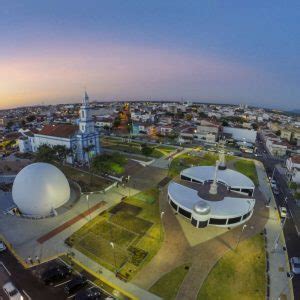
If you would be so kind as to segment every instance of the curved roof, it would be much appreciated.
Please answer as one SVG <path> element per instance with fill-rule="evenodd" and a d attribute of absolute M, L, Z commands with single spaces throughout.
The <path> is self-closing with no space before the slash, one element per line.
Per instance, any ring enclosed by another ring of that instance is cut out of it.
<path fill-rule="evenodd" d="M 225 170 L 218 170 L 217 175 L 217 181 L 222 182 L 229 186 L 233 188 L 255 188 L 255 186 L 251 179 L 241 173 L 231 169 L 226 168 Z M 197 166 L 195 167 L 187 168 L 180 173 L 183 175 L 198 181 L 203 182 L 203 183 L 207 181 L 214 180 L 215 166 Z"/>
<path fill-rule="evenodd" d="M 210 208 L 210 215 L 215 217 L 226 218 L 234 217 L 243 215 L 252 210 L 255 204 L 255 200 L 250 198 L 244 198 L 226 197 L 222 200 L 218 201 L 209 201 L 201 198 L 196 190 L 187 187 L 177 183 L 171 182 L 168 187 L 168 191 L 169 195 L 175 203 L 182 207 L 186 208 L 187 210 L 192 211 L 194 207 L 194 205 L 200 201 L 206 202 Z"/>
<path fill-rule="evenodd" d="M 70 196 L 70 186 L 64 174 L 59 169 L 52 165 L 47 163 L 35 163 L 25 167 L 19 172 L 14 181 L 12 191 L 13 200 L 21 212 L 22 214 L 34 216 L 47 216 L 55 209 L 59 207 L 69 200 Z"/>

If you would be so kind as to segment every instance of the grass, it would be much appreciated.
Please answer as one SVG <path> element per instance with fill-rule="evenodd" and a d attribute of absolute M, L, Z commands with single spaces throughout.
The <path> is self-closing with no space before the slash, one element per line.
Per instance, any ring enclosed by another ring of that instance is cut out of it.
<path fill-rule="evenodd" d="M 110 270 L 115 271 L 115 260 L 110 242 L 114 242 L 116 254 L 116 261 L 119 273 L 129 280 L 141 269 L 143 265 L 150 261 L 160 248 L 163 238 L 158 199 L 158 191 L 154 189 L 150 189 L 133 196 L 125 199 L 121 202 L 109 210 L 97 216 L 69 237 L 66 242 L 89 257 Z"/>
<path fill-rule="evenodd" d="M 121 139 L 111 138 L 102 138 L 102 144 L 103 148 L 110 149 L 110 150 L 121 151 L 133 154 L 143 155 L 141 149 L 141 145 L 144 143 L 133 141 L 129 142 L 125 140 L 125 141 L 119 140 Z M 147 145 L 153 149 L 153 151 L 149 157 L 158 158 L 168 155 L 175 150 L 177 149 L 171 146 L 153 146 L 150 144 Z"/>
<path fill-rule="evenodd" d="M 251 179 L 256 186 L 258 185 L 258 178 L 254 161 L 241 159 L 237 161 L 234 164 L 235 169 L 245 175 Z"/>
<path fill-rule="evenodd" d="M 265 299 L 266 287 L 266 279 L 265 274 L 266 264 L 264 244 L 264 240 L 262 235 L 259 234 L 245 241 L 241 242 L 236 252 L 231 251 L 226 253 L 219 261 L 211 271 L 205 281 L 199 292 L 197 299 L 200 300 L 241 300 L 261 300 Z"/>
<path fill-rule="evenodd" d="M 77 169 L 64 165 L 58 165 L 59 169 L 66 175 L 66 177 L 78 183 L 80 186 L 83 192 L 101 191 L 102 190 L 109 186 L 112 182 L 103 178 L 101 178 L 97 176 L 91 176 L 89 173 L 81 171 Z"/>
<path fill-rule="evenodd" d="M 215 165 L 217 158 L 218 160 L 218 155 L 211 153 L 207 153 L 202 156 L 196 155 L 192 155 L 188 153 L 185 153 L 178 156 L 172 160 L 169 170 L 169 175 L 167 176 L 173 177 L 177 176 L 183 169 L 193 166 L 191 165 L 198 166 Z"/>
<path fill-rule="evenodd" d="M 175 298 L 182 283 L 189 269 L 189 265 L 184 264 L 176 268 L 170 272 L 164 275 L 151 287 L 149 291 L 157 295 L 163 299 L 166 300 L 170 300 L 175 299 Z"/>

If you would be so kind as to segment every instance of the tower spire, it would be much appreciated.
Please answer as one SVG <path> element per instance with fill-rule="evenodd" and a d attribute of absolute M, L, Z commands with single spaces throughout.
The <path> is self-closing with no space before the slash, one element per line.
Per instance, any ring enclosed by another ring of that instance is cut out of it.
<path fill-rule="evenodd" d="M 84 105 L 89 105 L 89 97 L 87 92 L 85 88 L 85 90 L 83 102 Z"/>

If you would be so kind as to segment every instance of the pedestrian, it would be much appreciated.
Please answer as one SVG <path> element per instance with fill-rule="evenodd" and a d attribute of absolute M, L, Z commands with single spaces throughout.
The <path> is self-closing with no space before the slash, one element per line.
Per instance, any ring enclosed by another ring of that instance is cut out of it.
<path fill-rule="evenodd" d="M 31 256 L 28 256 L 28 260 L 27 258 L 28 264 L 33 264 L 33 260 L 32 260 Z"/>
<path fill-rule="evenodd" d="M 36 255 L 35 258 L 36 263 L 40 264 L 40 259 L 38 255 Z"/>

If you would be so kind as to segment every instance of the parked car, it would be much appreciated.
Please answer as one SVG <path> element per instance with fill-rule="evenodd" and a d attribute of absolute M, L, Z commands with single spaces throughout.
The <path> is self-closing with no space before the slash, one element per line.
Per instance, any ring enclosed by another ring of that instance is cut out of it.
<path fill-rule="evenodd" d="M 41 276 L 41 280 L 47 285 L 53 285 L 58 282 L 70 276 L 73 270 L 64 265 L 58 265 L 54 267 L 43 272 Z"/>
<path fill-rule="evenodd" d="M 0 252 L 2 252 L 6 250 L 7 249 L 5 243 L 2 241 L 0 241 Z"/>
<path fill-rule="evenodd" d="M 290 260 L 292 272 L 295 274 L 300 274 L 300 257 L 292 257 Z"/>
<path fill-rule="evenodd" d="M 94 287 L 93 287 L 88 289 L 80 291 L 75 295 L 74 299 L 77 300 L 96 300 L 105 299 L 105 297 L 101 291 L 98 288 Z"/>
<path fill-rule="evenodd" d="M 280 217 L 282 218 L 286 218 L 287 216 L 287 211 L 286 207 L 282 206 L 280 206 L 279 209 Z"/>
<path fill-rule="evenodd" d="M 11 300 L 22 300 L 24 299 L 20 292 L 18 290 L 14 285 L 12 282 L 7 282 L 7 283 L 3 285 L 3 289 L 5 293 L 8 297 Z"/>
<path fill-rule="evenodd" d="M 275 195 L 279 195 L 279 191 L 278 188 L 274 188 L 273 191 L 273 192 Z"/>
<path fill-rule="evenodd" d="M 67 295 L 71 295 L 74 294 L 87 285 L 88 282 L 86 277 L 79 275 L 75 277 L 65 285 L 64 289 Z"/>
<path fill-rule="evenodd" d="M 274 179 L 270 178 L 269 177 L 271 187 L 273 188 L 271 189 L 277 189 L 277 183 Z"/>

